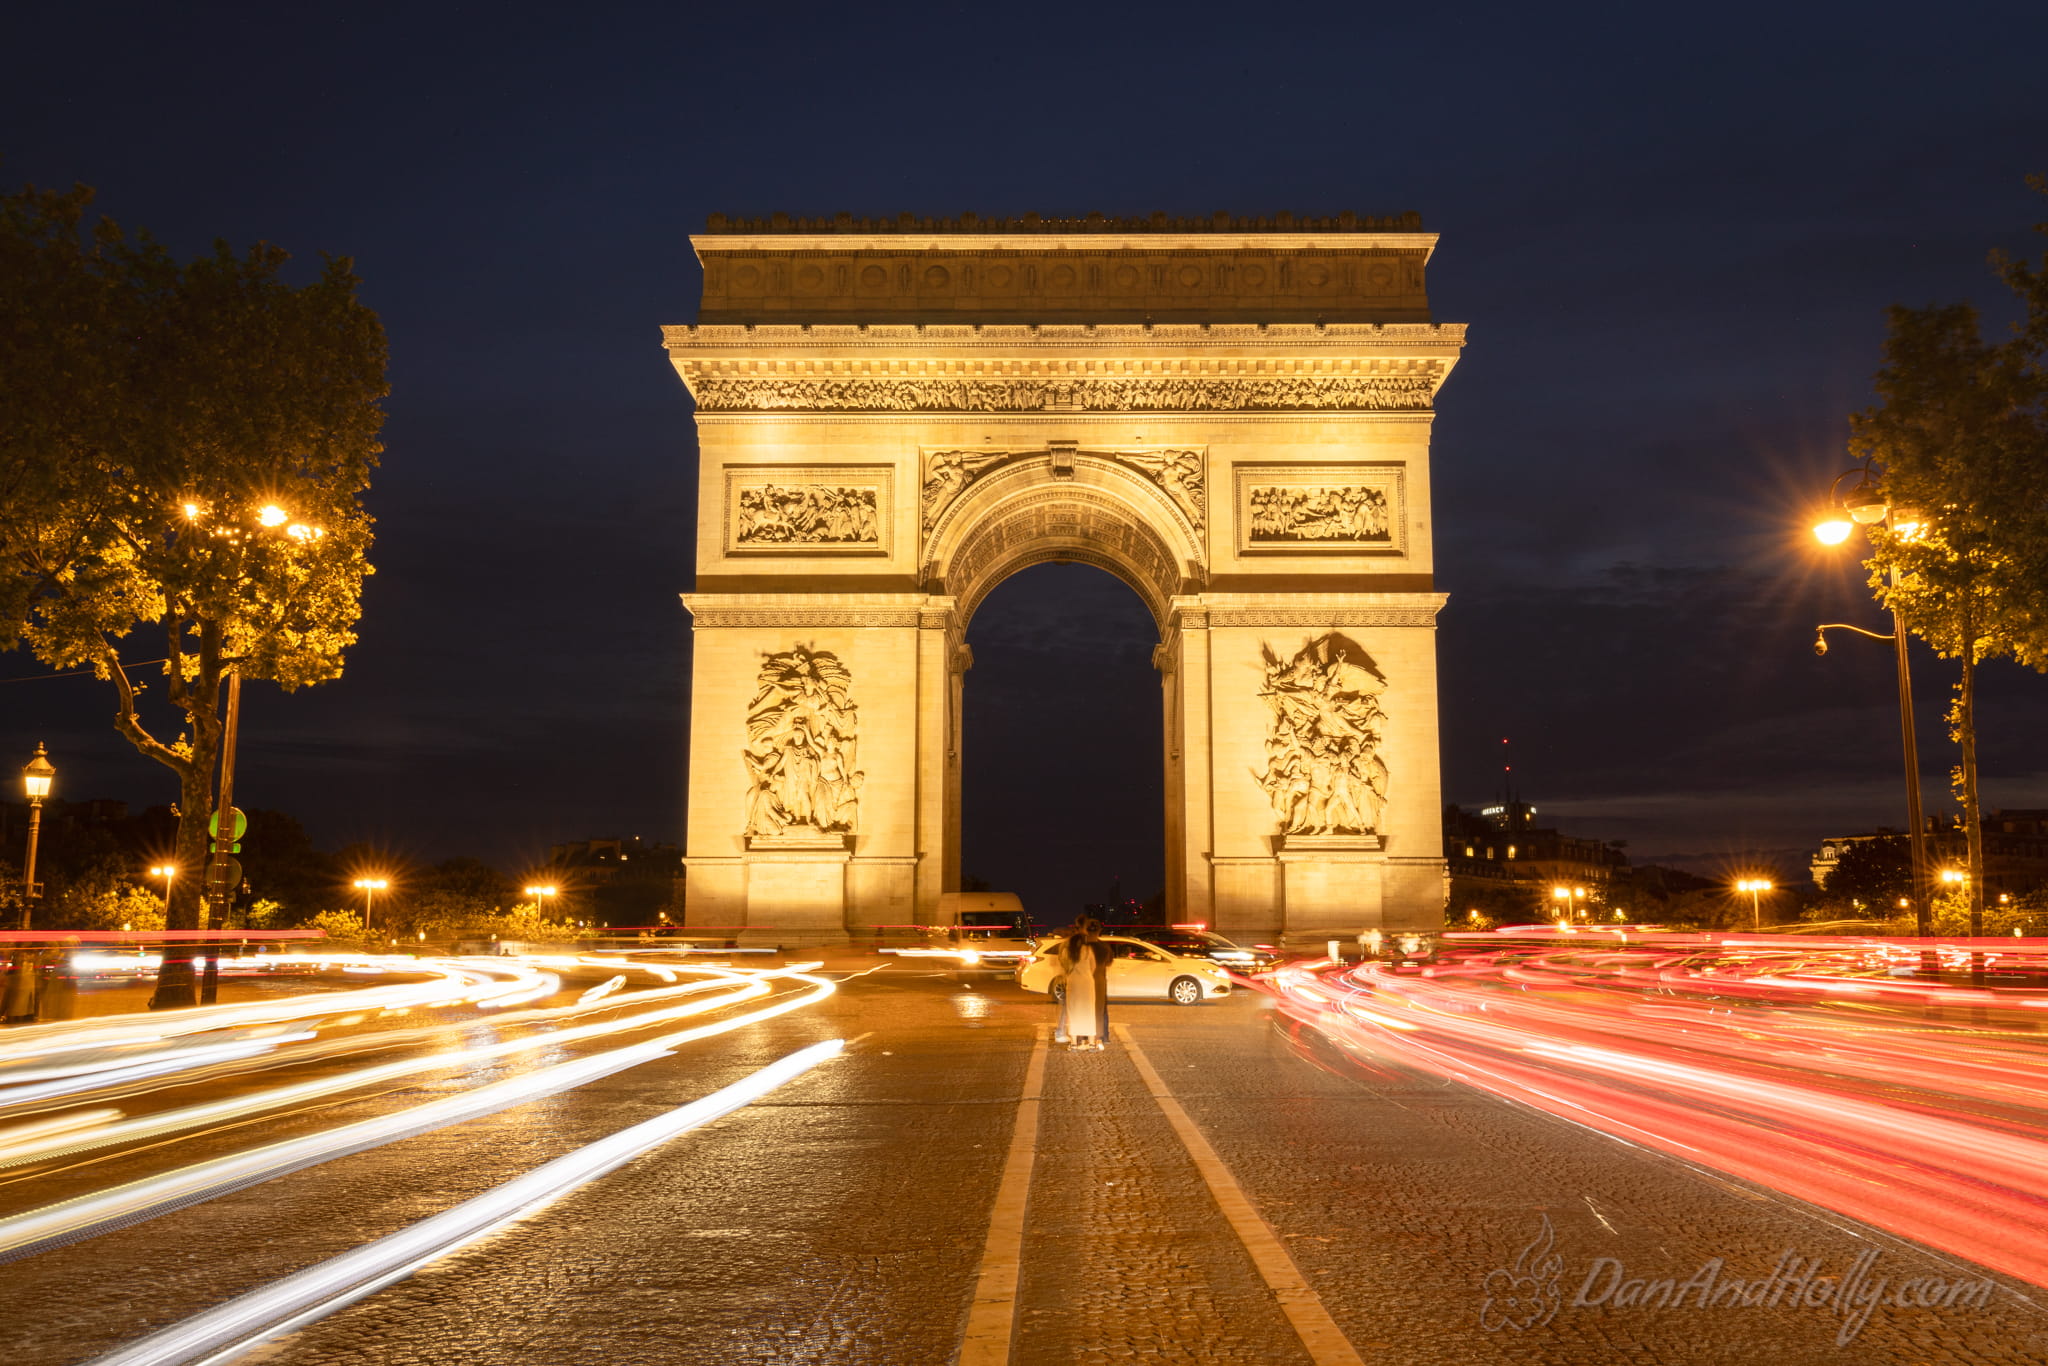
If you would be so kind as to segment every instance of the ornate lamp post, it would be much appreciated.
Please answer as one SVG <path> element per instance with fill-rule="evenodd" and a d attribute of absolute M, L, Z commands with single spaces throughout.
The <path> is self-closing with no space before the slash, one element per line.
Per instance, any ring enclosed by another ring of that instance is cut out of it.
<path fill-rule="evenodd" d="M 1747 892 L 1752 897 L 1753 921 L 1753 929 L 1760 930 L 1761 926 L 1760 911 L 1760 894 L 1773 889 L 1773 883 L 1766 879 L 1740 879 L 1735 884 L 1737 892 Z"/>
<path fill-rule="evenodd" d="M 34 754 L 22 771 L 24 790 L 30 809 L 24 872 L 24 898 L 20 924 L 22 931 L 30 928 L 32 902 L 40 896 L 35 874 L 42 803 L 50 794 L 56 770 L 49 760 L 44 746 L 40 741 Z"/>
<path fill-rule="evenodd" d="M 1887 636 L 1851 625 L 1832 623 L 1817 627 L 1816 654 L 1826 655 L 1826 630 L 1843 629 L 1894 644 L 1910 834 L 1912 898 L 1918 937 L 1927 938 L 1931 933 L 1929 883 L 1908 654 L 1908 636 L 1900 612 L 1892 610 L 1893 631 Z M 1893 534 L 1910 539 L 1925 522 L 1919 512 L 1889 505 L 1866 465 L 1837 477 L 1831 495 L 1836 511 L 1812 528 L 1816 537 L 1828 547 L 1843 544 L 1857 527 L 1883 526 Z M 1854 475 L 1859 481 L 1845 494 L 1839 493 L 1842 482 Z M 1898 585 L 1898 571 L 1892 570 L 1892 585 Z"/>

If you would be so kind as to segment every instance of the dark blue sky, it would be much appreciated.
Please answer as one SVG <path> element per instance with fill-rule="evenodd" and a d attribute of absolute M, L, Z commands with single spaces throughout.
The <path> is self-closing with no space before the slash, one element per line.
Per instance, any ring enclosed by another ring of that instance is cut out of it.
<path fill-rule="evenodd" d="M 657 325 L 692 317 L 698 276 L 685 239 L 710 213 L 1418 212 L 1443 238 L 1430 275 L 1437 317 L 1472 325 L 1467 357 L 1442 395 L 1436 446 L 1446 796 L 1476 802 L 1495 793 L 1498 738 L 1515 736 L 1524 794 L 1575 828 L 1704 866 L 1901 818 L 1891 677 L 1879 646 L 1810 654 L 1815 619 L 1875 620 L 1854 571 L 1805 552 L 1805 506 L 1843 464 L 1844 414 L 1865 401 L 1889 302 L 2002 301 L 1982 259 L 2048 213 L 2021 177 L 2048 168 L 2047 13 L 2040 5 L 1479 7 L 715 6 L 40 6 L 0 28 L 0 178 L 97 185 L 103 210 L 191 251 L 216 236 L 353 255 L 393 344 L 388 454 L 371 499 L 381 530 L 361 641 L 342 680 L 290 699 L 253 689 L 239 789 L 246 803 L 297 811 L 326 843 L 363 838 L 424 857 L 475 851 L 516 869 L 555 840 L 607 833 L 679 836 L 683 764 L 694 459 L 687 398 L 659 350 Z M 1143 609 L 1107 576 L 1046 566 L 1007 583 L 977 618 L 969 720 L 967 866 L 1053 909 L 1093 895 L 1113 872 L 1141 895 L 1158 883 L 1157 694 Z M 167 802 L 171 784 L 108 730 L 100 684 L 78 680 L 0 686 L 0 758 L 48 739 L 69 793 Z M 1990 802 L 2048 807 L 2048 681 L 2004 665 L 1988 672 L 1982 733 Z M 1931 809 L 1941 809 L 1943 666 L 1920 667 Z"/>

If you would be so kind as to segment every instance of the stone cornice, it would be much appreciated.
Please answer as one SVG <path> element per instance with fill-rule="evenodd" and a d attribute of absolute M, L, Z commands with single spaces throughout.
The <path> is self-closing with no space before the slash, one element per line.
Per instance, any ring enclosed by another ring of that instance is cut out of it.
<path fill-rule="evenodd" d="M 1169 615 L 1169 623 L 1194 629 L 1228 627 L 1291 628 L 1306 630 L 1329 630 L 1350 627 L 1395 626 L 1431 627 L 1448 598 L 1447 593 L 1319 592 L 1286 594 L 1207 593 L 1173 598 Z"/>
<path fill-rule="evenodd" d="M 1314 325 L 897 327 L 712 325 L 666 328 L 670 358 L 703 412 L 1108 411 L 1427 411 L 1465 341 L 1463 325 L 1319 326 Z"/>
<path fill-rule="evenodd" d="M 692 235 L 689 240 L 701 259 L 705 253 L 802 252 L 852 252 L 1039 253 L 1062 251 L 1206 252 L 1300 250 L 1435 250 L 1439 234 L 1395 228 L 1362 230 L 1333 229 L 1204 231 L 1054 230 L 1029 233 L 837 232 L 708 233 Z"/>
<path fill-rule="evenodd" d="M 680 595 L 684 608 L 690 612 L 694 629 L 740 628 L 919 627 L 921 612 L 934 600 L 925 594 L 758 594 L 688 593 Z"/>
<path fill-rule="evenodd" d="M 1134 357 L 1212 355 L 1222 349 L 1245 355 L 1388 354 L 1436 355 L 1456 352 L 1465 343 L 1466 325 L 1457 323 L 1101 323 L 930 323 L 777 323 L 680 324 L 663 326 L 664 345 L 678 361 L 691 356 L 770 354 L 787 357 L 804 354 L 861 356 L 1032 355 L 1059 354 Z"/>

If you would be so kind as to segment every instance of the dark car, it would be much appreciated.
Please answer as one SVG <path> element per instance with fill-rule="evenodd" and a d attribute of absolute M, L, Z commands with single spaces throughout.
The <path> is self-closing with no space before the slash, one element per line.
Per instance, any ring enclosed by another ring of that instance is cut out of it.
<path fill-rule="evenodd" d="M 1140 939 L 1185 956 L 1205 957 L 1234 971 L 1250 973 L 1264 970 L 1279 962 L 1279 954 L 1268 946 L 1242 946 L 1215 932 L 1188 926 L 1138 926 L 1118 929 L 1118 933 L 1127 937 Z"/>

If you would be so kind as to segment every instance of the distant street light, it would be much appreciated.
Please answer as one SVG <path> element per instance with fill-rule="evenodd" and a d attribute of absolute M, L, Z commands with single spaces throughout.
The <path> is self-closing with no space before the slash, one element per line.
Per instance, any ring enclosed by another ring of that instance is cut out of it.
<path fill-rule="evenodd" d="M 362 878 L 354 881 L 353 886 L 365 892 L 365 907 L 364 928 L 366 936 L 370 927 L 375 893 L 388 889 L 389 881 L 383 878 Z"/>
<path fill-rule="evenodd" d="M 1918 937 L 1925 938 L 1932 935 L 1925 835 L 1908 655 L 1908 634 L 1898 609 L 1892 611 L 1892 632 L 1887 636 L 1847 624 L 1823 624 L 1817 628 L 1816 654 L 1826 655 L 1826 630 L 1842 629 L 1894 644 L 1910 836 L 1912 899 Z M 1883 496 L 1867 464 L 1838 476 L 1829 496 L 1836 505 L 1828 518 L 1813 526 L 1814 534 L 1823 545 L 1837 546 L 1845 542 L 1855 526 L 1886 526 L 1893 534 L 1910 540 L 1923 526 L 1923 515 L 1912 509 L 1893 508 Z M 1858 482 L 1845 493 L 1840 492 L 1843 481 L 1855 475 Z M 1892 586 L 1898 586 L 1898 570 L 1892 569 Z"/>
<path fill-rule="evenodd" d="M 1739 879 L 1735 885 L 1738 892 L 1746 892 L 1752 896 L 1753 918 L 1753 929 L 1761 929 L 1760 908 L 1760 894 L 1773 890 L 1773 883 L 1766 879 Z"/>
<path fill-rule="evenodd" d="M 1565 902 L 1568 919 L 1576 923 L 1580 916 L 1580 903 L 1586 895 L 1584 887 L 1556 885 L 1550 889 L 1554 900 Z"/>
<path fill-rule="evenodd" d="M 556 896 L 558 892 L 557 886 L 550 884 L 544 885 L 529 885 L 524 890 L 525 894 L 535 897 L 537 912 L 543 920 L 546 918 L 545 899 Z"/>
<path fill-rule="evenodd" d="M 40 894 L 35 874 L 42 803 L 50 794 L 56 770 L 49 761 L 44 745 L 39 741 L 36 751 L 22 772 L 24 790 L 30 809 L 24 873 L 24 898 L 19 927 L 25 931 L 30 928 L 32 903 Z"/>
<path fill-rule="evenodd" d="M 149 875 L 154 878 L 159 877 L 164 880 L 163 900 L 168 924 L 171 889 L 171 884 L 178 871 L 175 864 L 153 865 L 149 870 Z"/>

